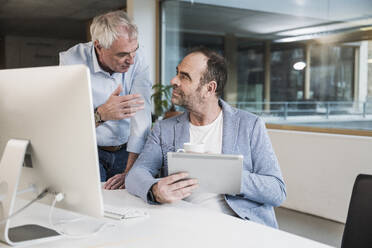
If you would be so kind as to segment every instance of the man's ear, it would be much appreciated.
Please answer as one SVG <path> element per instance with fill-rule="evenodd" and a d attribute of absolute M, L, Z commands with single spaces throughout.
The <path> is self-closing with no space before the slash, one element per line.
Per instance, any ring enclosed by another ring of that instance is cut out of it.
<path fill-rule="evenodd" d="M 217 86 L 217 82 L 215 81 L 210 81 L 207 86 L 207 91 L 209 95 L 214 95 L 216 94 Z"/>
<path fill-rule="evenodd" d="M 94 46 L 98 54 L 99 53 L 100 55 L 102 48 L 103 47 L 99 44 L 98 40 L 95 40 L 94 42 Z"/>

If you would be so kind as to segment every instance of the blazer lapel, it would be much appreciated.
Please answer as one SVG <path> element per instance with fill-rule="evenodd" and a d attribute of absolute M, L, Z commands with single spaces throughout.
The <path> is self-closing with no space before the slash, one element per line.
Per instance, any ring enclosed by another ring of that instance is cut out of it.
<path fill-rule="evenodd" d="M 236 149 L 236 143 L 238 134 L 240 117 L 236 114 L 237 110 L 233 108 L 222 100 L 220 98 L 219 102 L 222 108 L 223 114 L 223 124 L 222 145 L 222 154 L 233 154 Z"/>
<path fill-rule="evenodd" d="M 183 144 L 189 142 L 190 142 L 189 121 L 188 113 L 186 110 L 185 113 L 184 113 L 177 118 L 177 122 L 175 126 L 174 134 L 175 136 L 175 151 L 176 151 L 183 148 Z"/>

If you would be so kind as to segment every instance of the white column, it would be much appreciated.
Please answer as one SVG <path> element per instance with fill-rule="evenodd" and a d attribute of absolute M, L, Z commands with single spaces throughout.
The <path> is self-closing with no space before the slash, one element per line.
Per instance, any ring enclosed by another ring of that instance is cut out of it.
<path fill-rule="evenodd" d="M 359 71 L 354 72 L 359 74 L 359 82 L 355 82 L 355 84 L 357 84 L 355 88 L 357 90 L 357 94 L 353 94 L 356 96 L 355 101 L 366 101 L 368 88 L 368 41 L 361 41 L 361 44 L 359 50 Z"/>
<path fill-rule="evenodd" d="M 158 51 L 158 39 L 157 39 L 159 31 L 158 24 L 158 0 L 127 0 L 127 12 L 130 17 L 134 19 L 134 21 L 138 27 L 139 33 L 139 42 L 140 46 L 144 49 L 146 59 L 149 65 L 150 71 L 150 78 L 155 84 L 158 80 L 158 69 L 157 65 Z"/>
<path fill-rule="evenodd" d="M 304 90 L 304 98 L 305 100 L 309 100 L 310 98 L 310 79 L 311 73 L 310 75 L 311 52 L 311 46 L 308 42 L 305 47 L 305 58 L 306 62 L 305 73 Z"/>
<path fill-rule="evenodd" d="M 367 88 L 368 88 L 367 96 L 367 100 L 372 101 L 372 41 L 368 41 L 368 50 L 369 54 L 368 59 L 370 62 L 368 62 L 368 71 L 369 71 L 367 83 L 368 84 Z"/>

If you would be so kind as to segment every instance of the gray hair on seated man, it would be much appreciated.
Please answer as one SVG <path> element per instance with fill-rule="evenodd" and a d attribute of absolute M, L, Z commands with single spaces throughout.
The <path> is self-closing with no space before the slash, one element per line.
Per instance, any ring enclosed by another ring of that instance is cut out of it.
<path fill-rule="evenodd" d="M 97 40 L 104 48 L 108 49 L 112 44 L 118 37 L 125 37 L 131 40 L 136 39 L 138 35 L 138 31 L 137 27 L 124 11 L 119 10 L 117 11 L 111 12 L 98 16 L 94 18 L 90 27 L 90 31 L 93 42 Z"/>

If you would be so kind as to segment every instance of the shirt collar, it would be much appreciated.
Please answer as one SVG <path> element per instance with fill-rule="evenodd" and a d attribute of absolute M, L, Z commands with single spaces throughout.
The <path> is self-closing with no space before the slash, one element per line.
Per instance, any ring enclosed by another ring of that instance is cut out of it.
<path fill-rule="evenodd" d="M 109 73 L 103 70 L 100 66 L 98 62 L 96 53 L 94 45 L 92 45 L 92 49 L 91 54 L 93 62 L 93 69 L 95 73 L 102 72 L 102 73 L 110 75 Z"/>

